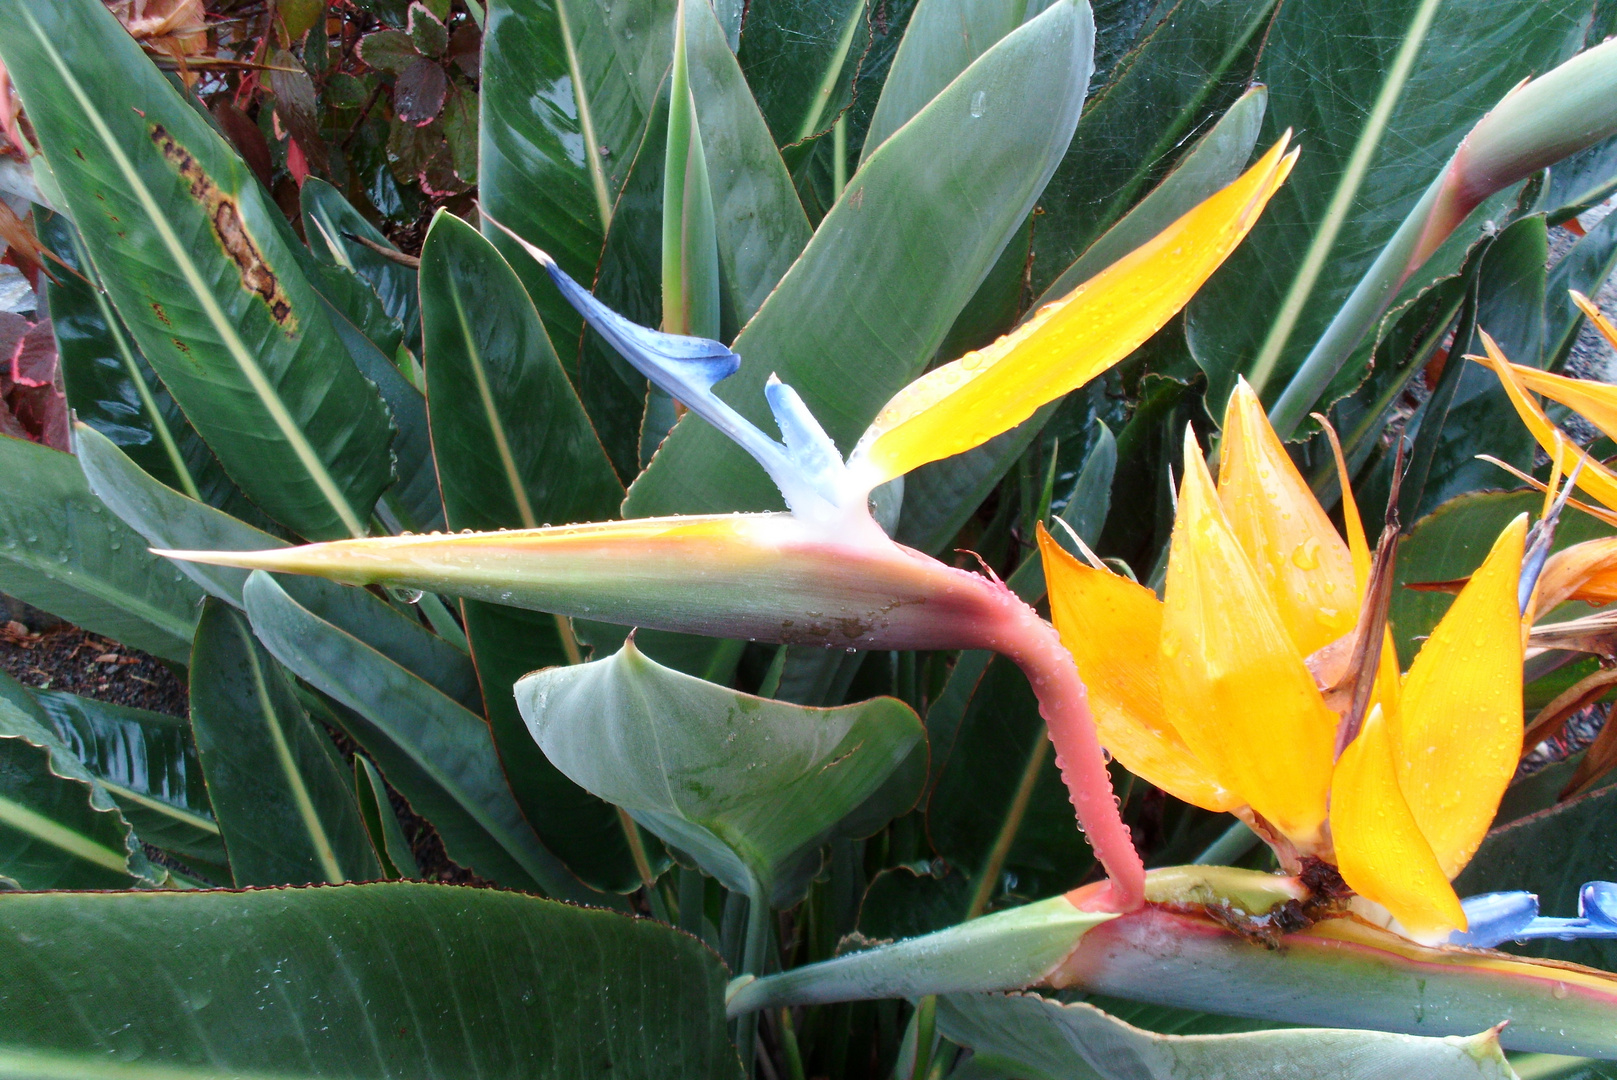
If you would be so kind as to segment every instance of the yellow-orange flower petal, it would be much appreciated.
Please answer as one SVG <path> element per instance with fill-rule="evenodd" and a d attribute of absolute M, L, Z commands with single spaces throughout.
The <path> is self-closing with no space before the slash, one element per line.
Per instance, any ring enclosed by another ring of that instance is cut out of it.
<path fill-rule="evenodd" d="M 1241 177 L 1188 212 L 1153 239 L 1076 288 L 1066 297 L 1044 307 L 1029 321 L 982 350 L 970 353 L 921 377 L 896 395 L 876 418 L 853 455 L 862 478 L 874 486 L 928 463 L 968 450 L 1017 425 L 1044 404 L 1079 387 L 1131 353 L 1178 312 L 1245 236 L 1294 163 L 1295 153 L 1286 153 L 1289 132 Z"/>
<path fill-rule="evenodd" d="M 1352 489 L 1351 477 L 1339 439 L 1335 430 L 1321 415 L 1315 414 L 1320 421 L 1332 448 L 1339 479 L 1345 528 L 1354 569 L 1355 581 L 1361 598 L 1367 585 L 1372 561 L 1372 556 Z"/>
<path fill-rule="evenodd" d="M 1568 290 L 1574 302 L 1591 321 L 1606 340 L 1613 348 L 1617 348 L 1617 329 L 1589 298 L 1576 290 Z"/>
<path fill-rule="evenodd" d="M 1225 410 L 1218 493 L 1231 527 L 1269 593 L 1298 650 L 1306 656 L 1353 630 L 1358 617 L 1359 597 L 1352 555 L 1270 426 L 1261 403 L 1244 378 L 1239 380 Z"/>
<path fill-rule="evenodd" d="M 1381 706 L 1372 707 L 1357 738 L 1344 751 L 1336 767 L 1331 790 L 1330 823 L 1337 865 L 1344 881 L 1358 893 L 1386 907 L 1409 930 L 1422 937 L 1467 927 L 1466 917 L 1452 886 L 1410 811 L 1398 782 L 1388 721 Z"/>
<path fill-rule="evenodd" d="M 1519 760 L 1522 740 L 1522 643 L 1517 590 L 1527 528 L 1526 515 L 1519 516 L 1502 531 L 1489 554 L 1422 647 L 1404 681 L 1400 713 L 1392 725 L 1398 781 L 1410 811 L 1445 874 L 1451 879 L 1470 859 L 1490 825 Z"/>
<path fill-rule="evenodd" d="M 1581 460 L 1582 464 L 1576 484 L 1606 506 L 1617 509 L 1617 475 L 1589 455 L 1585 454 L 1565 435 L 1557 436 L 1557 429 L 1535 400 L 1529 395 L 1518 374 L 1518 367 L 1510 363 L 1489 335 L 1479 330 L 1487 355 L 1484 361 L 1495 371 L 1522 420 L 1552 460 L 1559 460 L 1562 470 L 1569 475 Z"/>
<path fill-rule="evenodd" d="M 1059 546 L 1040 524 L 1037 533 L 1050 600 L 1052 618 L 1089 691 L 1089 699 L 1102 745 L 1132 772 L 1186 802 L 1219 812 L 1235 809 L 1243 800 L 1217 784 L 1164 716 L 1158 677 L 1158 652 L 1161 634 L 1162 604 L 1150 590 L 1123 577 L 1084 565 Z"/>
<path fill-rule="evenodd" d="M 1617 600 L 1617 538 L 1602 538 L 1576 544 L 1554 554 L 1547 560 L 1537 588 L 1537 612 L 1546 614 L 1562 603 L 1571 600 L 1601 605 Z"/>
<path fill-rule="evenodd" d="M 1617 386 L 1597 381 L 1567 377 L 1523 365 L 1511 364 L 1512 371 L 1526 388 L 1571 408 L 1585 417 L 1609 437 L 1617 437 Z"/>
<path fill-rule="evenodd" d="M 1162 632 L 1160 681 L 1165 712 L 1185 743 L 1221 785 L 1237 794 L 1304 851 L 1318 845 L 1325 814 L 1337 717 L 1327 707 L 1267 592 L 1228 523 L 1192 432 L 1186 432 L 1184 476 L 1170 550 Z"/>

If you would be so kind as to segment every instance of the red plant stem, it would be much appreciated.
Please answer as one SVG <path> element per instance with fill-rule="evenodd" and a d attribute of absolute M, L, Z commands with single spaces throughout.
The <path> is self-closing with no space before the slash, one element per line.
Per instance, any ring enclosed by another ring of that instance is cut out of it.
<path fill-rule="evenodd" d="M 1056 762 L 1085 835 L 1109 877 L 1108 896 L 1095 896 L 1089 910 L 1131 911 L 1143 905 L 1145 871 L 1115 797 L 1083 683 L 1072 658 L 1053 627 L 997 581 L 989 584 L 1001 594 L 991 629 L 991 647 L 1015 661 L 1030 681 L 1056 752 Z"/>

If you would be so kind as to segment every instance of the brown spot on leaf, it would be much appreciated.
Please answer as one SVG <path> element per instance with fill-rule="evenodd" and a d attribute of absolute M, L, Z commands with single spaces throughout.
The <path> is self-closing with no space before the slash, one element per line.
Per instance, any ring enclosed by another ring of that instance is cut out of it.
<path fill-rule="evenodd" d="M 189 194 L 205 208 L 214 233 L 227 257 L 237 266 L 243 288 L 259 296 L 264 302 L 275 322 L 290 336 L 296 332 L 297 324 L 290 302 L 282 289 L 277 275 L 266 261 L 247 228 L 236 199 L 222 191 L 187 149 L 179 143 L 160 125 L 153 125 L 150 136 L 162 154 L 190 186 Z"/>
<path fill-rule="evenodd" d="M 152 301 L 151 306 L 157 318 L 166 326 L 172 326 L 172 322 L 168 317 L 161 303 L 156 301 Z"/>

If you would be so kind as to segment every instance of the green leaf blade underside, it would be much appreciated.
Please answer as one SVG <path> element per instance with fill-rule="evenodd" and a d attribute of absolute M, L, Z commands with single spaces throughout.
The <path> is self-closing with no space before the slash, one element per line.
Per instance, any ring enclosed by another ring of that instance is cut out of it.
<path fill-rule="evenodd" d="M 191 712 L 199 753 L 237 887 L 323 883 L 374 879 L 382 875 L 351 793 L 321 740 L 326 738 L 304 713 L 283 670 L 253 637 L 245 618 L 218 599 L 209 599 L 199 624 L 192 665 Z"/>
<path fill-rule="evenodd" d="M 557 897 L 582 900 L 595 896 L 572 879 L 534 834 L 509 791 L 486 721 L 352 636 L 302 607 L 267 575 L 254 574 L 243 593 L 254 631 L 273 655 L 290 670 L 359 715 L 365 724 L 350 731 L 395 788 L 438 828 L 450 858 L 489 879 L 514 888 L 545 891 Z"/>
<path fill-rule="evenodd" d="M 734 344 L 744 360 L 741 372 L 720 384 L 720 393 L 748 417 L 768 425 L 762 387 L 771 371 L 796 388 L 840 447 L 850 448 L 885 401 L 919 372 L 1023 219 L 1067 145 L 1089 73 L 1092 29 L 1087 7 L 1061 2 L 998 43 L 864 164 L 795 264 Z M 760 468 L 713 429 L 688 419 L 677 425 L 646 472 L 634 484 L 624 510 L 630 516 L 778 507 L 779 498 Z M 916 265 L 932 268 L 923 282 L 912 275 Z"/>
<path fill-rule="evenodd" d="M 151 867 L 118 807 L 53 732 L 8 698 L 0 698 L 0 880 L 24 889 L 121 889 L 160 881 L 162 872 Z"/>
<path fill-rule="evenodd" d="M 408 882 L 309 889 L 127 896 L 18 895 L 0 897 L 0 1070 L 10 1075 L 181 1080 L 452 1075 L 531 1077 L 535 1080 L 738 1080 L 741 1071 L 724 1029 L 724 970 L 715 955 L 694 939 L 654 923 L 493 890 Z"/>
<path fill-rule="evenodd" d="M 1410 207 L 1415 204 L 1467 130 L 1521 78 L 1553 67 L 1579 45 L 1590 4 L 1584 0 L 1512 0 L 1491 6 L 1485 20 L 1466 8 L 1427 0 L 1400 0 L 1347 11 L 1327 3 L 1283 4 L 1268 31 L 1256 78 L 1270 89 L 1263 143 L 1289 128 L 1299 133 L 1303 150 L 1297 166 L 1249 237 L 1189 306 L 1189 341 L 1194 356 L 1209 378 L 1208 400 L 1218 415 L 1238 373 L 1246 372 L 1267 400 L 1279 392 Z M 1318 92 L 1327 81 L 1333 93 Z"/>
<path fill-rule="evenodd" d="M 37 125 L 55 177 L 117 307 L 143 353 L 238 485 L 273 517 L 305 536 L 323 540 L 364 533 L 370 508 L 390 478 L 388 414 L 373 389 L 347 360 L 315 292 L 300 272 L 290 231 L 245 164 L 178 94 L 107 10 L 90 0 L 69 0 L 41 7 L 10 0 L 0 10 L 10 28 L 0 52 Z"/>
<path fill-rule="evenodd" d="M 300 206 L 307 227 L 311 218 L 319 223 L 319 229 L 309 237 L 310 248 L 317 258 L 349 267 L 376 293 L 384 312 L 400 323 L 406 345 L 420 356 L 421 336 L 417 270 L 389 258 L 351 238 L 357 236 L 389 248 L 395 247 L 333 187 L 317 177 L 309 177 L 300 190 Z M 331 242 L 341 249 L 341 262 Z"/>
<path fill-rule="evenodd" d="M 92 494 L 74 457 L 24 440 L 0 438 L 0 474 L 9 478 L 5 497 L 0 501 L 0 589 L 88 630 L 177 663 L 187 663 L 201 592 L 178 569 L 148 552 L 144 538 L 128 527 Z"/>
<path fill-rule="evenodd" d="M 773 898 L 778 907 L 794 903 L 819 865 L 818 846 L 870 798 L 925 740 L 919 720 L 907 706 L 889 697 L 831 709 L 814 709 L 746 695 L 659 666 L 628 642 L 615 656 L 589 664 L 534 673 L 518 683 L 517 698 L 534 737 L 552 760 L 575 781 L 621 807 L 670 844 L 688 852 L 730 889 Z M 908 802 L 901 793 L 889 802 L 902 812 L 919 791 L 925 768 L 907 776 Z"/>
<path fill-rule="evenodd" d="M 490 530 L 614 518 L 623 491 L 521 283 L 491 243 L 458 219 L 443 213 L 434 222 L 423 249 L 424 319 L 431 422 L 450 529 Z M 536 668 L 570 662 L 565 640 L 573 633 L 563 618 L 476 601 L 464 601 L 463 612 L 495 744 L 517 800 L 545 843 L 587 882 L 608 889 L 628 888 L 639 882 L 615 811 L 568 780 L 543 756 L 522 723 L 511 688 L 518 678 Z"/>
<path fill-rule="evenodd" d="M 1489 1030 L 1468 1038 L 1445 1039 L 1374 1032 L 1312 1028 L 1205 1035 L 1161 1035 L 1134 1027 L 1085 1003 L 1064 1004 L 1035 995 L 949 995 L 939 1000 L 938 1023 L 945 1036 L 974 1050 L 975 1077 L 1018 1077 L 1022 1080 L 1161 1080 L 1189 1076 L 1210 1080 L 1229 1080 L 1260 1075 L 1278 1080 L 1311 1080 L 1324 1076 L 1351 1076 L 1356 1080 L 1400 1080 L 1415 1075 L 1433 1080 L 1489 1080 L 1512 1075 L 1496 1036 Z"/>

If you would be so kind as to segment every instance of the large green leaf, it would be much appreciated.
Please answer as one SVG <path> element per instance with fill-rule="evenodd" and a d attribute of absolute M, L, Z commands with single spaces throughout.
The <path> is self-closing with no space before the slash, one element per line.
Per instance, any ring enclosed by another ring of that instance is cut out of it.
<path fill-rule="evenodd" d="M 201 592 L 178 569 L 147 552 L 145 540 L 116 517 L 91 492 L 73 456 L 19 439 L 0 438 L 0 474 L 8 478 L 6 497 L 0 500 L 0 589 L 91 631 L 180 664 L 187 662 Z"/>
<path fill-rule="evenodd" d="M 792 268 L 733 345 L 744 358 L 742 370 L 721 385 L 721 393 L 745 415 L 768 425 L 762 387 L 771 371 L 798 390 L 838 444 L 849 448 L 884 403 L 923 367 L 1037 198 L 1070 137 L 1087 80 L 1092 29 L 1087 9 L 1063 0 L 995 45 L 865 163 Z M 632 488 L 625 510 L 633 516 L 768 507 L 780 504 L 763 471 L 715 430 L 688 417 L 675 428 L 650 466 Z"/>
<path fill-rule="evenodd" d="M 383 875 L 391 879 L 420 877 L 420 872 L 412 851 L 392 806 L 383 780 L 373 764 L 361 753 L 354 756 L 354 781 L 355 793 L 367 834 L 382 864 Z"/>
<path fill-rule="evenodd" d="M 6 697 L 0 697 L 0 882 L 13 889 L 116 889 L 159 882 L 163 874 L 149 865 L 132 830 L 106 792 L 47 726 Z"/>
<path fill-rule="evenodd" d="M 950 995 L 939 1000 L 938 1025 L 946 1037 L 973 1050 L 973 1077 L 1014 1077 L 1020 1080 L 1164 1080 L 1190 1076 L 1202 1080 L 1239 1080 L 1259 1076 L 1283 1080 L 1311 1080 L 1332 1075 L 1356 1080 L 1400 1080 L 1415 1075 L 1427 1080 L 1491 1080 L 1512 1075 L 1493 1030 L 1467 1038 L 1437 1038 L 1364 1031 L 1312 1028 L 1211 1035 L 1159 1035 L 1130 1025 L 1084 1003 L 1066 1004 L 1032 995 Z"/>
<path fill-rule="evenodd" d="M 57 184 L 123 319 L 143 352 L 237 484 L 271 515 L 301 534 L 320 540 L 362 533 L 372 505 L 390 478 L 388 415 L 374 390 L 348 361 L 316 294 L 300 272 L 291 232 L 246 165 L 165 79 L 108 10 L 94 0 L 68 0 L 43 6 L 7 0 L 0 12 L 9 30 L 0 46 L 3 58 L 41 138 Z"/>
<path fill-rule="evenodd" d="M 1048 0 L 924 0 L 917 4 L 894 57 L 864 138 L 860 157 L 869 157 L 892 133 L 905 124 L 985 51 L 1021 24 L 1043 12 Z"/>
<path fill-rule="evenodd" d="M 613 518 L 623 492 L 517 276 L 491 244 L 458 218 L 442 213 L 435 219 L 423 249 L 424 321 L 431 422 L 450 529 L 493 530 Z M 540 752 L 523 724 L 510 688 L 520 676 L 535 669 L 578 658 L 568 619 L 466 600 L 463 609 L 495 744 L 517 800 L 543 840 L 587 881 L 607 888 L 625 887 L 638 880 L 615 812 L 564 777 Z"/>
<path fill-rule="evenodd" d="M 1579 914 L 1579 893 L 1584 883 L 1596 880 L 1617 880 L 1617 789 L 1608 786 L 1492 830 L 1454 884 L 1460 895 L 1507 890 L 1526 890 L 1538 894 L 1541 914 L 1568 918 Z M 1609 970 L 1617 969 L 1617 942 L 1589 940 L 1563 942 L 1546 940 L 1520 946 L 1508 946 L 1511 951 L 1587 964 Z"/>
<path fill-rule="evenodd" d="M 85 277 L 64 273 L 44 287 L 57 343 L 67 402 L 79 421 L 89 425 L 122 447 L 143 469 L 172 488 L 219 505 L 241 497 L 212 454 L 134 344 L 81 251 L 77 232 L 64 214 L 36 214 L 41 240 Z"/>
<path fill-rule="evenodd" d="M 113 440 L 98 430 L 82 423 L 75 428 L 77 461 L 92 494 L 152 547 L 170 550 L 260 550 L 287 546 L 287 542 L 255 528 L 218 509 L 180 494 L 137 465 Z M 240 607 L 240 589 L 246 578 L 247 571 L 181 561 L 171 564 L 203 590 Z"/>
<path fill-rule="evenodd" d="M 407 883 L 233 893 L 74 896 L 55 894 L 0 897 L 0 1069 L 13 1076 L 143 1076 L 195 1080 L 229 1077 L 328 1078 L 526 1077 L 532 1080 L 735 1080 L 741 1070 L 724 1032 L 724 971 L 717 958 L 696 940 L 654 923 L 493 890 Z"/>
<path fill-rule="evenodd" d="M 517 684 L 517 699 L 534 737 L 550 759 L 579 784 L 621 807 L 670 845 L 688 852 L 728 888 L 790 907 L 819 866 L 819 848 L 850 815 L 860 820 L 848 826 L 855 835 L 870 833 L 914 802 L 925 770 L 909 770 L 897 791 L 886 793 L 880 813 L 858 813 L 924 740 L 920 722 L 906 705 L 890 697 L 831 709 L 816 709 L 750 696 L 659 666 L 635 649 L 632 639 L 614 656 L 588 664 L 533 673 Z"/>
<path fill-rule="evenodd" d="M 291 671 L 355 712 L 357 721 L 350 732 L 414 809 L 436 825 L 450 858 L 485 877 L 511 887 L 543 890 L 561 898 L 586 899 L 594 895 L 574 881 L 537 839 L 508 789 L 486 721 L 353 636 L 303 608 L 266 574 L 254 573 L 242 593 L 257 638 Z"/>
<path fill-rule="evenodd" d="M 1068 152 L 1052 178 L 1041 205 L 1032 288 L 1040 294 L 1133 205 L 1201 123 L 1239 95 L 1251 80 L 1252 51 L 1269 19 L 1275 0 L 1179 0 L 1164 5 L 1159 23 L 1115 67 L 1107 82 L 1087 103 Z"/>
<path fill-rule="evenodd" d="M 1189 307 L 1190 347 L 1209 379 L 1209 399 L 1217 413 L 1240 372 L 1269 400 L 1292 374 L 1373 258 L 1476 120 L 1524 76 L 1553 67 L 1580 44 L 1589 0 L 1501 0 L 1481 19 L 1468 7 L 1431 0 L 1389 0 L 1348 10 L 1324 0 L 1283 4 L 1267 32 L 1257 78 L 1270 88 L 1265 142 L 1288 127 L 1299 132 L 1305 148 L 1296 168 L 1254 231 Z"/>
<path fill-rule="evenodd" d="M 59 737 L 106 790 L 143 841 L 194 861 L 220 865 L 228 860 L 213 813 L 190 724 L 184 719 L 81 697 L 66 692 L 35 689 L 31 695 Z"/>
<path fill-rule="evenodd" d="M 613 206 L 670 57 L 674 0 L 622 0 L 612 5 L 571 0 L 493 0 L 489 5 L 481 67 L 479 168 L 481 201 L 495 219 L 552 254 L 564 270 L 581 281 L 592 280 Z M 582 322 L 513 241 L 492 231 L 488 234 L 512 260 L 545 320 L 563 341 L 576 341 Z"/>
<path fill-rule="evenodd" d="M 285 672 L 253 637 L 245 619 L 221 600 L 208 600 L 196 634 L 190 691 L 192 721 L 211 800 L 228 852 L 237 887 L 369 880 L 382 876 L 353 796 L 322 742 L 325 738 L 300 707 Z"/>
<path fill-rule="evenodd" d="M 859 64 L 870 39 L 865 0 L 750 0 L 738 58 L 776 142 L 782 146 L 799 143 L 829 129 L 850 102 Z"/>

